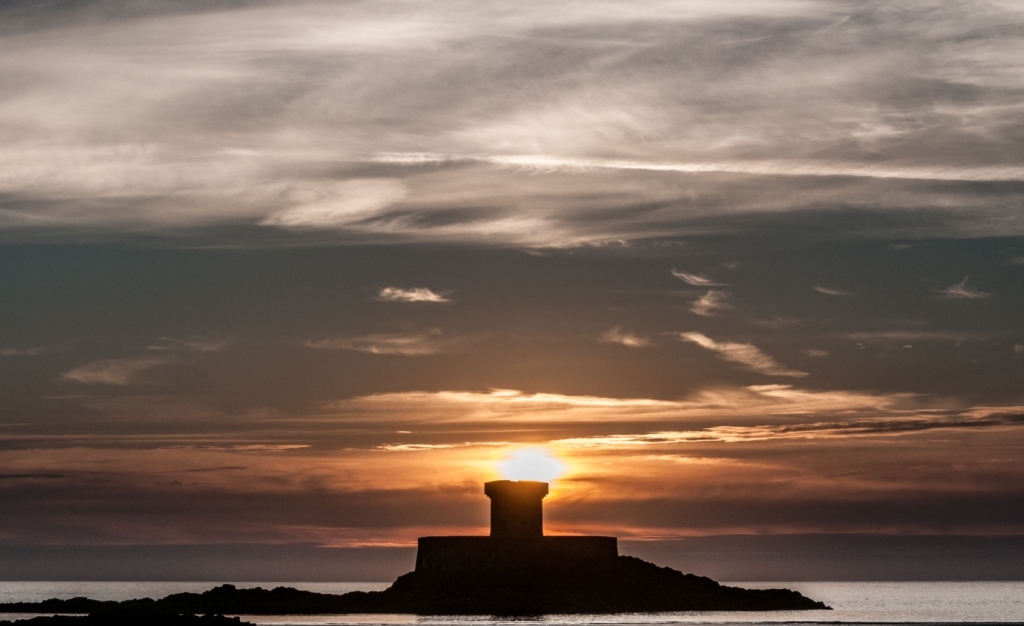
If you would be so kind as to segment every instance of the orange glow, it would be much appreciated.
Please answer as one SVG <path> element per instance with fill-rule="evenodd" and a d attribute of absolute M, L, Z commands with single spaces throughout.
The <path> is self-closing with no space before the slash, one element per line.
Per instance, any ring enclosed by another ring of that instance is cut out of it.
<path fill-rule="evenodd" d="M 509 458 L 499 464 L 500 473 L 508 480 L 532 480 L 548 482 L 557 478 L 565 473 L 566 468 L 564 463 L 548 454 L 545 450 L 538 448 L 522 448 L 514 451 Z"/>

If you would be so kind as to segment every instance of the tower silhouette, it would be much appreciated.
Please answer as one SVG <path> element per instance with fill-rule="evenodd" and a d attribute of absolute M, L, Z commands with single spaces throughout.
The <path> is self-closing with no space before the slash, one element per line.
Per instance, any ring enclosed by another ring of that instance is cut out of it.
<path fill-rule="evenodd" d="M 543 535 L 543 498 L 550 492 L 548 483 L 536 481 L 522 481 L 501 480 L 485 483 L 485 494 L 491 499 L 491 529 L 490 534 L 491 538 L 514 539 L 540 539 Z"/>
<path fill-rule="evenodd" d="M 543 530 L 543 500 L 550 491 L 547 482 L 498 480 L 485 483 L 484 492 L 490 499 L 490 534 L 485 536 L 439 536 L 418 538 L 416 571 L 428 573 L 489 574 L 504 571 L 526 571 L 584 566 L 612 562 L 618 557 L 617 538 L 601 536 L 545 536 Z"/>

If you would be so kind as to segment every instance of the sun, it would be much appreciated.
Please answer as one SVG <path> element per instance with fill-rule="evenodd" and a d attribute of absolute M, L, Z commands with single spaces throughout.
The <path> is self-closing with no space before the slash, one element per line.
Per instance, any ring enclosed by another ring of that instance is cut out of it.
<path fill-rule="evenodd" d="M 523 448 L 513 451 L 507 459 L 499 463 L 500 472 L 508 480 L 530 480 L 548 482 L 560 476 L 567 470 L 564 463 L 550 455 L 544 450 L 540 448 Z"/>

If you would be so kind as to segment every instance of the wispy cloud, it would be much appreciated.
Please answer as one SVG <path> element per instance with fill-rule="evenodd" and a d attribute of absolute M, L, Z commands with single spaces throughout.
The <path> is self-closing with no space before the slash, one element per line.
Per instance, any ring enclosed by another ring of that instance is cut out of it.
<path fill-rule="evenodd" d="M 983 202 L 967 185 L 919 185 L 916 181 L 981 182 L 1024 179 L 1024 168 L 1005 140 L 1020 123 L 1007 99 L 1016 89 L 1020 38 L 1004 28 L 1019 18 L 1005 2 L 893 13 L 880 4 L 774 0 L 741 3 L 655 2 L 640 10 L 626 1 L 550 6 L 541 2 L 519 2 L 512 11 L 488 1 L 460 7 L 452 22 L 453 3 L 439 2 L 412 12 L 402 3 L 305 2 L 301 9 L 275 0 L 209 8 L 180 2 L 172 12 L 147 4 L 127 20 L 41 5 L 28 22 L 17 8 L 4 9 L 3 58 L 26 60 L 1 66 L 5 89 L 0 124 L 11 130 L 0 149 L 0 192 L 19 201 L 0 212 L 0 228 L 171 228 L 262 223 L 271 237 L 350 237 L 364 241 L 415 240 L 553 246 L 681 234 L 693 217 L 756 211 L 820 210 L 846 202 L 896 212 L 908 207 L 940 205 L 972 219 L 955 221 L 959 230 L 1022 232 L 1015 189 L 992 189 Z M 507 60 L 531 55 L 550 60 L 512 71 Z M 692 58 L 699 53 L 702 64 L 651 64 L 651 58 Z M 545 98 L 523 97 L 536 83 L 545 85 Z M 773 110 L 773 124 L 764 124 L 764 110 Z"/>
<path fill-rule="evenodd" d="M 414 443 L 412 444 L 383 444 L 375 447 L 379 450 L 395 452 L 416 452 L 438 450 L 443 450 L 457 447 L 461 444 L 438 444 Z M 463 445 L 472 445 L 470 444 L 462 444 Z"/>
<path fill-rule="evenodd" d="M 328 403 L 324 408 L 332 415 L 336 412 L 350 419 L 360 416 L 375 423 L 390 425 L 387 432 L 391 433 L 395 427 L 416 424 L 415 433 L 423 434 L 451 423 L 471 423 L 476 422 L 516 424 L 527 423 L 539 428 L 559 428 L 558 422 L 586 422 L 629 421 L 633 419 L 679 419 L 688 405 L 673 401 L 644 398 L 623 398 L 524 392 L 519 390 L 493 389 L 485 392 L 469 391 L 415 391 L 376 394 Z"/>
<path fill-rule="evenodd" d="M 400 200 L 406 196 L 408 190 L 402 181 L 395 179 L 353 179 L 345 181 L 305 188 L 294 195 L 295 205 L 274 213 L 259 222 L 264 225 L 295 229 L 316 229 L 344 227 Z"/>
<path fill-rule="evenodd" d="M 78 367 L 63 373 L 60 377 L 63 381 L 75 382 L 83 384 L 98 384 L 122 386 L 138 382 L 139 377 L 142 373 L 155 367 L 174 362 L 170 359 L 164 358 L 136 358 L 132 359 L 115 359 L 101 360 Z"/>
<path fill-rule="evenodd" d="M 311 448 L 311 444 L 229 444 L 225 445 L 211 444 L 197 444 L 195 445 L 174 445 L 164 446 L 160 449 L 173 450 L 204 450 L 238 452 L 284 452 Z M 217 468 L 220 469 L 247 469 L 242 467 Z"/>
<path fill-rule="evenodd" d="M 218 339 L 206 339 L 202 338 L 194 339 L 181 339 L 166 337 L 161 337 L 158 342 L 147 347 L 148 350 L 160 352 L 186 352 L 209 353 L 221 352 L 227 348 L 229 344 L 228 340 Z"/>
<path fill-rule="evenodd" d="M 823 439 L 881 435 L 896 435 L 942 429 L 974 429 L 1024 426 L 1024 413 L 995 413 L 986 415 L 898 417 L 828 422 L 816 422 L 790 425 L 720 426 L 690 431 L 663 431 L 633 434 L 622 434 L 564 439 L 553 443 L 570 447 L 622 447 L 668 445 L 715 441 L 735 443 L 783 439 Z"/>
<path fill-rule="evenodd" d="M 375 157 L 379 162 L 408 165 L 436 164 L 466 162 L 480 162 L 544 172 L 563 170 L 583 171 L 595 170 L 639 171 L 681 173 L 709 173 L 713 172 L 802 177 L 834 177 L 838 176 L 889 179 L 956 181 L 1024 181 L 1024 166 L 995 166 L 967 167 L 961 170 L 951 167 L 876 165 L 857 162 L 794 161 L 778 160 L 715 162 L 662 162 L 619 159 L 578 158 L 542 155 L 452 155 L 424 153 L 382 153 Z"/>
<path fill-rule="evenodd" d="M 518 390 L 411 392 L 377 394 L 333 402 L 327 408 L 332 414 L 377 422 L 390 440 L 396 424 L 415 424 L 416 438 L 399 443 L 385 442 L 388 450 L 426 450 L 436 448 L 507 445 L 505 441 L 483 438 L 467 441 L 466 433 L 480 424 L 506 424 L 506 436 L 523 432 L 524 427 L 537 438 L 549 431 L 558 443 L 594 446 L 647 445 L 710 441 L 750 441 L 777 438 L 843 437 L 867 435 L 892 435 L 945 428 L 995 428 L 1001 426 L 1024 426 L 1024 407 L 1012 406 L 967 409 L 906 394 L 872 394 L 841 390 L 823 391 L 802 389 L 789 385 L 771 384 L 736 388 L 706 389 L 680 400 L 583 396 L 523 392 Z M 602 431 L 618 427 L 619 435 L 565 437 L 566 424 L 603 423 Z M 643 430 L 659 423 L 678 427 L 674 430 Z M 693 429 L 678 429 L 680 423 L 700 424 Z M 478 434 L 494 436 L 496 430 Z"/>
<path fill-rule="evenodd" d="M 446 303 L 452 301 L 445 295 L 439 294 L 427 288 L 415 288 L 407 289 L 395 287 L 387 287 L 380 289 L 378 295 L 378 299 L 382 301 L 392 302 L 429 303 Z"/>
<path fill-rule="evenodd" d="M 672 275 L 688 284 L 699 287 L 718 286 L 724 285 L 724 283 L 716 282 L 709 278 L 702 275 L 684 272 L 674 269 L 671 270 Z"/>
<path fill-rule="evenodd" d="M 850 332 L 841 334 L 842 337 L 856 341 L 951 341 L 959 343 L 970 340 L 984 340 L 992 338 L 993 334 L 982 332 L 967 332 L 934 330 L 894 329 L 896 330 Z"/>
<path fill-rule="evenodd" d="M 968 287 L 967 284 L 969 277 L 966 277 L 960 282 L 949 286 L 939 291 L 942 297 L 947 299 L 962 300 L 972 300 L 985 299 L 990 298 L 992 294 Z"/>
<path fill-rule="evenodd" d="M 438 329 L 427 333 L 382 333 L 348 337 L 337 337 L 305 342 L 306 347 L 324 350 L 349 350 L 381 355 L 428 356 L 450 351 L 458 340 L 444 337 Z"/>
<path fill-rule="evenodd" d="M 826 295 L 835 296 L 851 296 L 855 295 L 853 292 L 834 289 L 824 287 L 820 286 L 814 286 L 813 289 L 818 292 Z"/>
<path fill-rule="evenodd" d="M 773 376 L 798 377 L 806 377 L 807 373 L 794 370 L 787 368 L 769 356 L 760 351 L 756 346 L 749 344 L 718 342 L 700 333 L 692 332 L 682 332 L 677 334 L 681 340 L 694 343 L 706 349 L 716 353 L 724 360 L 741 364 L 754 371 Z"/>
<path fill-rule="evenodd" d="M 620 327 L 616 326 L 604 332 L 601 336 L 601 341 L 609 343 L 615 343 L 634 348 L 640 348 L 649 346 L 651 342 L 648 338 L 631 333 L 622 331 Z"/>
<path fill-rule="evenodd" d="M 711 290 L 702 296 L 693 303 L 690 309 L 695 314 L 706 317 L 710 317 L 715 315 L 717 311 L 726 310 L 731 307 L 725 302 L 729 298 L 730 294 L 726 292 L 717 290 Z"/>
<path fill-rule="evenodd" d="M 808 356 L 814 358 L 823 358 L 829 355 L 831 353 L 827 350 L 821 349 L 807 349 L 802 352 Z"/>
<path fill-rule="evenodd" d="M 12 347 L 0 349 L 0 356 L 7 357 L 21 357 L 38 356 L 44 354 L 48 351 L 48 348 L 44 346 L 35 346 L 33 347 Z"/>

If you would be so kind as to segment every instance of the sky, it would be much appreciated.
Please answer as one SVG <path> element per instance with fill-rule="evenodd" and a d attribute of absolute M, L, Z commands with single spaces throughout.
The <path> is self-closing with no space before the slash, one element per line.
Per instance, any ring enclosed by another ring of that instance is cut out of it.
<path fill-rule="evenodd" d="M 566 466 L 545 502 L 547 533 L 618 535 L 624 551 L 682 569 L 732 578 L 1024 578 L 1024 235 L 1024 6 L 1014 1 L 695 0 L 520 2 L 82 0 L 0 0 L 0 515 L 0 578 L 185 577 L 386 580 L 411 568 L 417 536 L 488 532 L 483 482 L 500 478 L 499 464 L 520 447 L 541 448 Z"/>

